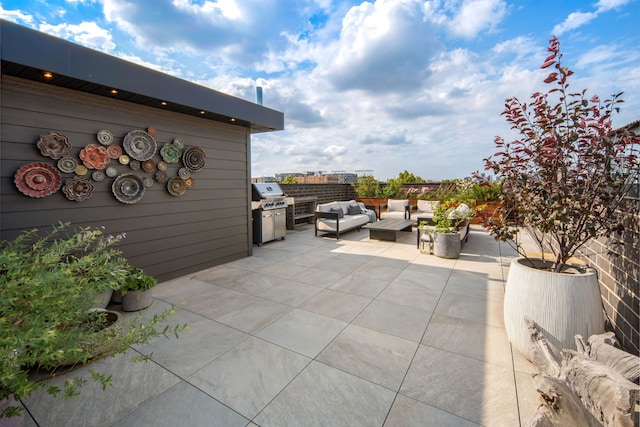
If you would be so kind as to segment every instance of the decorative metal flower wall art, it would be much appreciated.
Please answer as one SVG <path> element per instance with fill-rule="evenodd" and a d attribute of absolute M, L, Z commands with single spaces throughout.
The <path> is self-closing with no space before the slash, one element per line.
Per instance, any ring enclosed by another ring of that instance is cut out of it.
<path fill-rule="evenodd" d="M 184 195 L 194 184 L 191 174 L 200 170 L 204 167 L 206 160 L 205 152 L 200 147 L 185 147 L 184 139 L 174 138 L 171 143 L 165 143 L 158 152 L 155 137 L 157 129 L 150 127 L 146 130 L 132 130 L 125 135 L 121 146 L 116 143 L 116 139 L 111 131 L 104 129 L 97 132 L 96 137 L 99 144 L 90 143 L 81 148 L 78 155 L 79 160 L 70 155 L 71 145 L 66 136 L 56 132 L 41 134 L 36 144 L 42 155 L 57 160 L 55 167 L 46 163 L 34 162 L 23 166 L 16 172 L 14 181 L 19 191 L 30 197 L 39 198 L 50 195 L 62 187 L 62 191 L 69 200 L 81 202 L 90 198 L 95 184 L 112 177 L 112 192 L 117 201 L 126 204 L 133 204 L 141 200 L 147 188 L 152 187 L 154 182 L 167 183 L 167 190 L 169 194 L 176 197 Z M 121 174 L 116 166 L 127 168 L 145 176 L 129 173 Z M 60 173 L 75 175 L 64 181 Z M 157 152 L 160 158 L 153 159 Z M 170 177 L 170 173 L 176 176 Z"/>
<path fill-rule="evenodd" d="M 108 155 L 107 150 L 105 147 L 92 144 L 88 144 L 81 150 L 79 156 L 83 163 L 86 168 L 91 169 L 95 169 L 102 170 L 106 168 L 109 163 L 111 159 Z"/>
<path fill-rule="evenodd" d="M 93 184 L 89 179 L 78 176 L 67 179 L 62 189 L 65 195 L 69 200 L 81 202 L 84 201 L 90 197 L 94 188 Z"/>
<path fill-rule="evenodd" d="M 71 147 L 67 137 L 56 132 L 51 132 L 48 134 L 42 134 L 36 144 L 42 155 L 56 160 L 66 156 L 69 154 Z"/>
<path fill-rule="evenodd" d="M 39 198 L 48 196 L 58 190 L 61 185 L 61 177 L 58 171 L 49 164 L 35 162 L 23 166 L 16 172 L 14 181 L 19 191 L 30 197 Z"/>

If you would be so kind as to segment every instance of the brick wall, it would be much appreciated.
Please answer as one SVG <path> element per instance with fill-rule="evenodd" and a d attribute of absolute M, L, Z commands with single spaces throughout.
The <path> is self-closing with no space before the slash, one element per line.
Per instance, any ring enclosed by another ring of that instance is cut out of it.
<path fill-rule="evenodd" d="M 599 281 L 603 304 L 608 319 L 608 329 L 614 331 L 624 350 L 636 355 L 640 355 L 640 228 L 640 215 L 637 214 L 640 203 L 635 208 L 636 215 L 627 222 L 627 229 L 620 235 L 616 235 L 591 241 L 581 252 L 580 257 L 588 262 L 598 273 Z"/>
<path fill-rule="evenodd" d="M 317 197 L 317 203 L 325 203 L 333 201 L 348 201 L 356 198 L 355 189 L 349 184 L 279 184 L 286 195 L 293 197 L 304 197 L 313 196 Z"/>

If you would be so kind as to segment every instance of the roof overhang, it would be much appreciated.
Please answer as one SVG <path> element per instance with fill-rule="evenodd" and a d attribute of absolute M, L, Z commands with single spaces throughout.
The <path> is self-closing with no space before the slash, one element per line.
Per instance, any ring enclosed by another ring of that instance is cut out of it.
<path fill-rule="evenodd" d="M 284 113 L 181 79 L 39 32 L 4 20 L 0 20 L 0 47 L 1 73 L 93 94 L 193 116 L 248 128 L 252 133 L 284 130 Z M 45 72 L 51 73 L 51 77 L 45 77 Z"/>

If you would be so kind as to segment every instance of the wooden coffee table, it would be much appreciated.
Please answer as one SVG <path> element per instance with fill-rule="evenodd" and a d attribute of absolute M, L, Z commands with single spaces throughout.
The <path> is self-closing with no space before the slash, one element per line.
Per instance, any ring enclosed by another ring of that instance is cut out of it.
<path fill-rule="evenodd" d="M 412 232 L 412 227 L 415 223 L 415 220 L 395 219 L 384 219 L 374 223 L 370 223 L 363 226 L 362 228 L 369 230 L 369 235 L 370 239 L 389 241 L 396 241 L 398 231 L 405 231 Z"/>

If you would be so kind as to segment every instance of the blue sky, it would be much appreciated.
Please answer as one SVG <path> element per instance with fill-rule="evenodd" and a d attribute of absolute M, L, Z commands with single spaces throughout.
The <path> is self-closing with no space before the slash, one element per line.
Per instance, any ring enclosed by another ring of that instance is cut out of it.
<path fill-rule="evenodd" d="M 555 34 L 560 40 L 565 62 L 575 73 L 571 87 L 605 98 L 623 90 L 623 111 L 613 118 L 616 128 L 640 118 L 640 0 L 437 0 L 429 1 L 407 0 L 347 1 L 315 0 L 0 0 L 0 17 L 253 102 L 257 86 L 263 87 L 263 105 L 285 113 L 285 130 L 252 136 L 252 176 L 268 176 L 279 172 L 330 171 L 368 171 L 380 179 L 391 178 L 406 170 L 427 179 L 462 178 L 483 167 L 482 159 L 494 153 L 494 136 L 513 137 L 501 114 L 505 99 L 514 95 L 523 100 L 544 87 L 545 71 L 538 69 L 546 55 L 547 40 Z"/>

